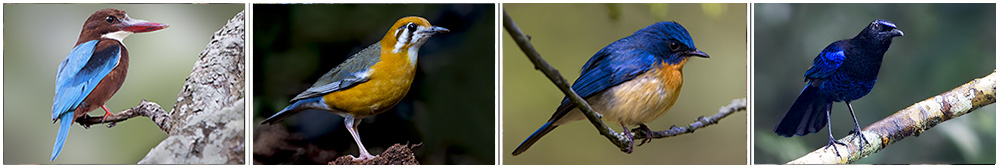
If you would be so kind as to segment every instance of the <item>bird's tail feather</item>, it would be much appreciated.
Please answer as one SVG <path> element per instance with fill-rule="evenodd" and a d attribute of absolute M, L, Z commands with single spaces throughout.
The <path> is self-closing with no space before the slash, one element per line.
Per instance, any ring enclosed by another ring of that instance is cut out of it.
<path fill-rule="evenodd" d="M 301 107 L 305 104 L 310 103 L 314 103 L 322 101 L 321 97 L 316 97 L 312 98 L 299 100 L 288 106 L 279 112 L 271 116 L 264 120 L 261 124 L 273 124 L 281 121 L 303 110 Z"/>
<path fill-rule="evenodd" d="M 516 156 L 524 152 L 525 151 L 542 137 L 557 127 L 557 125 L 553 125 L 552 122 L 546 122 L 542 127 L 537 130 L 532 134 L 515 149 L 512 154 Z"/>
<path fill-rule="evenodd" d="M 781 121 L 776 127 L 774 131 L 779 135 L 790 137 L 794 135 L 798 135 L 800 136 L 817 132 L 827 125 L 827 120 L 826 112 L 831 109 L 832 101 L 819 93 L 819 88 L 811 85 L 805 87 Z"/>
<path fill-rule="evenodd" d="M 68 133 L 73 122 L 73 112 L 63 113 L 60 120 L 60 125 L 55 143 L 51 154 L 50 161 L 54 161 L 58 156 L 60 154 L 61 150 L 65 143 Z"/>

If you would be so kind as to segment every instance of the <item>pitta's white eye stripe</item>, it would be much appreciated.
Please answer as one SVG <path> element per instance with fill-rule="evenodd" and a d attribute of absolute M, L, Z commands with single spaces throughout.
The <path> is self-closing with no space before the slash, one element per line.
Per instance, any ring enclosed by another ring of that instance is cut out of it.
<path fill-rule="evenodd" d="M 400 27 L 400 31 L 397 31 L 397 41 L 392 51 L 395 53 L 402 51 L 402 48 L 407 44 L 409 39 L 411 38 L 412 34 L 409 29 L 406 29 L 407 26 L 402 26 L 404 27 Z"/>

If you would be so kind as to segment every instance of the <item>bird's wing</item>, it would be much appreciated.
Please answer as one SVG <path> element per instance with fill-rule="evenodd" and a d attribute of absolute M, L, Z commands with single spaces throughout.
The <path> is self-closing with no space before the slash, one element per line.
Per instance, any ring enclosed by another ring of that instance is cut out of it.
<path fill-rule="evenodd" d="M 610 51 L 606 48 L 598 52 L 586 65 L 581 75 L 573 84 L 572 89 L 580 96 L 585 99 L 617 85 L 633 79 L 651 69 L 654 64 L 659 61 L 658 57 L 645 51 L 639 50 Z M 553 121 L 560 118 L 573 108 L 568 98 L 564 98 L 561 104 L 550 120 Z"/>
<path fill-rule="evenodd" d="M 842 41 L 838 41 L 827 46 L 814 60 L 813 66 L 806 71 L 805 75 L 806 80 L 813 79 L 820 79 L 825 78 L 837 71 L 837 70 L 846 58 L 845 51 L 840 47 L 840 43 L 844 43 Z"/>
<path fill-rule="evenodd" d="M 314 97 L 322 96 L 332 92 L 345 89 L 367 81 L 370 74 L 369 68 L 380 60 L 381 47 L 379 43 L 375 43 L 352 56 L 336 67 L 325 74 L 320 78 L 311 87 L 299 94 L 289 102 L 294 102 L 298 100 Z"/>
<path fill-rule="evenodd" d="M 97 39 L 80 44 L 71 51 L 60 65 L 57 74 L 55 93 L 52 109 L 52 116 L 53 120 L 57 119 L 61 114 L 70 111 L 78 105 L 84 98 L 90 94 L 101 80 L 110 73 L 113 68 L 117 66 L 120 56 L 121 49 L 118 44 L 112 41 L 101 43 Z"/>

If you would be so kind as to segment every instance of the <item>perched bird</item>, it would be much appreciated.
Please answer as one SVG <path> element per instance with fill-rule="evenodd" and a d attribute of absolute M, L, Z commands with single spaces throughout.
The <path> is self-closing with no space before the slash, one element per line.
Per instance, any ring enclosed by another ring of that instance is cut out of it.
<path fill-rule="evenodd" d="M 448 32 L 446 28 L 432 26 L 426 19 L 414 16 L 400 18 L 388 31 L 380 41 L 371 45 L 352 56 L 317 80 L 312 86 L 292 99 L 292 104 L 275 114 L 264 120 L 261 124 L 274 124 L 301 111 L 311 109 L 327 111 L 344 117 L 345 125 L 357 144 L 360 151 L 360 156 L 353 160 L 367 160 L 375 157 L 366 150 L 360 139 L 357 129 L 358 124 L 364 118 L 378 114 L 390 109 L 402 99 L 409 89 L 414 77 L 418 51 L 420 47 L 434 34 Z"/>
<path fill-rule="evenodd" d="M 52 121 L 60 121 L 60 126 L 51 156 L 50 161 L 56 159 L 64 144 L 71 125 L 78 118 L 99 107 L 106 111 L 104 118 L 112 114 L 104 104 L 119 90 L 125 79 L 129 62 L 128 51 L 122 41 L 126 37 L 134 33 L 150 32 L 166 28 L 169 25 L 129 18 L 124 11 L 113 9 L 103 9 L 92 14 L 86 21 L 75 46 L 60 65 L 57 72 L 55 95 L 52 108 Z"/>
<path fill-rule="evenodd" d="M 897 28 L 894 23 L 883 20 L 874 20 L 858 34 L 854 38 L 837 41 L 829 45 L 814 59 L 812 67 L 807 70 L 804 76 L 807 84 L 779 124 L 775 127 L 775 131 L 778 135 L 789 137 L 796 135 L 802 136 L 811 133 L 815 133 L 830 124 L 829 120 L 832 103 L 842 101 L 846 103 L 854 120 L 855 127 L 852 132 L 865 143 L 867 142 L 861 133 L 860 128 L 851 105 L 851 101 L 859 99 L 869 93 L 875 84 L 884 54 L 888 49 L 894 37 L 903 36 L 903 32 Z M 836 140 L 829 128 L 829 139 L 827 148 L 836 144 L 844 144 Z"/>
<path fill-rule="evenodd" d="M 696 48 L 692 39 L 684 27 L 674 22 L 659 22 L 646 27 L 629 36 L 616 41 L 603 48 L 590 58 L 582 68 L 580 76 L 573 84 L 572 88 L 578 95 L 587 100 L 595 111 L 603 115 L 604 120 L 617 122 L 621 124 L 628 137 L 633 138 L 628 132 L 628 126 L 640 125 L 640 129 L 649 129 L 643 123 L 649 122 L 659 117 L 669 110 L 678 98 L 682 82 L 682 68 L 691 56 L 703 57 L 708 58 L 709 56 Z M 584 114 L 571 103 L 568 98 L 564 97 L 560 105 L 548 121 L 532 134 L 511 153 L 516 156 L 522 153 L 542 137 L 560 125 L 587 118 Z"/>

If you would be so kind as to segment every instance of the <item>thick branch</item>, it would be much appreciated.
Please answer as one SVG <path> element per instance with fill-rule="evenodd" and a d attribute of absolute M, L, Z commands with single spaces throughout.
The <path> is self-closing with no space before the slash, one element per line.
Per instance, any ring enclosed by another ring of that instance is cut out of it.
<path fill-rule="evenodd" d="M 558 71 L 547 63 L 534 48 L 529 41 L 529 37 L 524 34 L 504 10 L 504 27 L 512 37 L 520 48 L 532 62 L 535 66 L 535 69 L 540 71 L 561 90 L 580 111 L 584 113 L 600 134 L 604 136 L 622 151 L 627 153 L 631 152 L 631 146 L 632 140 L 625 136 L 632 136 L 636 139 L 647 138 L 651 138 L 655 139 L 669 137 L 694 132 L 696 129 L 717 123 L 720 119 L 738 111 L 746 111 L 746 98 L 734 100 L 729 106 L 721 108 L 718 114 L 708 117 L 699 117 L 696 122 L 684 127 L 673 127 L 669 130 L 665 131 L 651 132 L 651 137 L 646 137 L 645 132 L 633 132 L 633 135 L 626 135 L 615 132 L 612 128 L 608 127 L 601 119 L 601 115 L 595 112 L 587 102 L 573 91 L 567 81 L 560 75 Z"/>
<path fill-rule="evenodd" d="M 170 114 L 171 120 L 171 129 L 167 130 L 169 136 L 152 149 L 147 154 L 139 163 L 146 164 L 245 164 L 244 145 L 245 75 L 245 66 L 244 43 L 245 35 L 244 12 L 240 11 L 209 39 L 208 44 L 195 62 L 191 74 L 187 77 Z"/>
<path fill-rule="evenodd" d="M 127 120 L 131 118 L 142 116 L 149 117 L 160 129 L 167 133 L 171 126 L 169 124 L 171 119 L 165 110 L 161 106 L 154 102 L 150 102 L 143 100 L 136 106 L 111 115 L 106 118 L 102 116 L 93 116 L 85 115 L 77 119 L 76 122 L 88 129 L 92 125 L 105 123 L 109 123 L 108 128 L 112 127 L 116 125 L 116 123 Z"/>
<path fill-rule="evenodd" d="M 831 148 L 821 148 L 788 163 L 789 164 L 839 164 L 852 163 L 877 152 L 891 144 L 910 136 L 918 135 L 922 132 L 929 129 L 942 122 L 964 115 L 984 106 L 995 103 L 996 71 L 987 76 L 973 80 L 952 90 L 917 103 L 865 128 L 862 132 L 869 143 L 859 150 L 859 141 L 854 141 L 854 133 L 840 139 L 841 142 L 848 142 L 846 146 L 837 145 L 838 150 Z M 836 151 L 840 151 L 838 158 Z"/>

